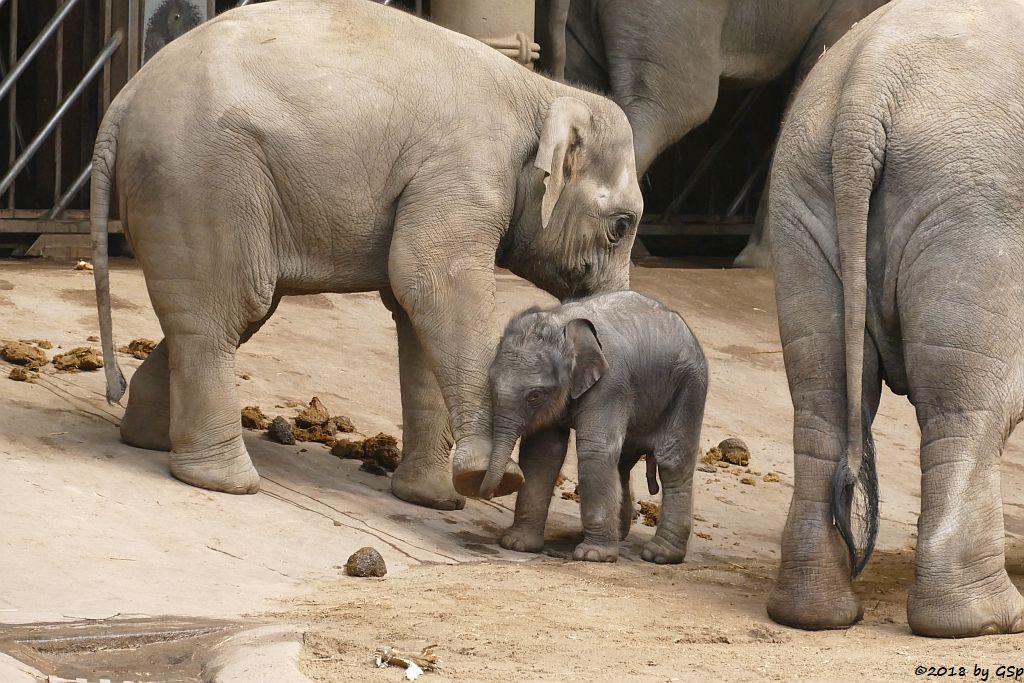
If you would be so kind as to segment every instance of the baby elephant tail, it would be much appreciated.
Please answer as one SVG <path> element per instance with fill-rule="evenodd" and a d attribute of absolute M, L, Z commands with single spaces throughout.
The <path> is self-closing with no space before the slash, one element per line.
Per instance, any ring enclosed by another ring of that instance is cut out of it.
<path fill-rule="evenodd" d="M 870 431 L 870 418 L 863 403 L 862 391 L 866 326 L 867 286 L 866 257 L 870 198 L 884 164 L 886 145 L 886 126 L 883 113 L 888 109 L 878 96 L 881 89 L 877 83 L 849 83 L 839 107 L 832 151 L 834 188 L 841 278 L 843 295 L 846 384 L 846 449 L 833 475 L 831 490 L 831 509 L 833 520 L 849 551 L 852 573 L 857 576 L 867 563 L 873 550 L 878 530 L 878 493 L 874 446 Z M 852 520 L 856 497 L 863 527 L 860 549 L 854 535 Z M 865 107 L 865 103 L 879 103 L 877 108 Z"/>
<path fill-rule="evenodd" d="M 113 108 L 104 120 L 98 133 L 94 151 L 91 185 L 91 208 L 90 212 L 95 285 L 106 383 L 106 395 L 108 402 L 118 402 L 125 392 L 126 382 L 117 362 L 112 334 L 112 320 L 109 275 L 108 240 L 108 227 L 110 200 L 114 183 L 114 175 L 117 147 L 117 124 Z"/>

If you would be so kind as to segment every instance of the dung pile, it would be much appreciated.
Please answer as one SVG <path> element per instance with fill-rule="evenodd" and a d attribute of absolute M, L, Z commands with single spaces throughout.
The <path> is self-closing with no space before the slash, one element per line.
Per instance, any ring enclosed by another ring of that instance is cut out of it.
<path fill-rule="evenodd" d="M 120 347 L 118 351 L 132 356 L 143 361 L 155 350 L 157 343 L 152 340 L 144 338 L 139 338 L 131 341 L 128 345 Z"/>
<path fill-rule="evenodd" d="M 0 358 L 8 362 L 23 366 L 29 369 L 37 369 L 47 364 L 48 359 L 45 353 L 41 350 L 25 342 L 16 341 L 4 344 L 0 351 Z"/>
<path fill-rule="evenodd" d="M 377 435 L 360 441 L 337 440 L 331 450 L 332 455 L 345 459 L 358 459 L 363 461 L 362 470 L 375 474 L 384 475 L 395 470 L 401 462 L 401 453 L 395 437 L 379 432 Z"/>
<path fill-rule="evenodd" d="M 698 471 L 709 472 L 714 472 L 716 466 L 726 468 L 730 465 L 745 467 L 750 464 L 750 452 L 745 442 L 737 438 L 728 438 L 709 450 L 701 459 L 701 463 L 698 467 Z"/>
<path fill-rule="evenodd" d="M 34 382 L 33 375 L 24 367 L 19 366 L 11 369 L 11 370 L 8 376 L 10 380 L 26 382 Z"/>
<path fill-rule="evenodd" d="M 660 505 L 656 503 L 647 501 L 639 501 L 639 512 L 642 517 L 642 523 L 647 526 L 652 527 L 656 527 L 660 517 Z"/>
<path fill-rule="evenodd" d="M 349 418 L 342 416 L 331 416 L 325 405 L 317 397 L 313 397 L 306 408 L 301 411 L 295 418 L 295 426 L 292 431 L 295 441 L 323 443 L 328 446 L 333 446 L 336 441 L 335 434 L 339 432 L 355 432 L 354 426 Z"/>
<path fill-rule="evenodd" d="M 241 410 L 241 423 L 244 428 L 256 430 L 267 430 L 270 426 L 270 420 L 262 411 L 259 406 L 247 406 Z"/>
<path fill-rule="evenodd" d="M 103 363 L 102 359 L 96 350 L 90 347 L 77 347 L 66 353 L 55 355 L 52 361 L 53 365 L 60 371 L 66 372 L 93 371 L 103 367 Z"/>

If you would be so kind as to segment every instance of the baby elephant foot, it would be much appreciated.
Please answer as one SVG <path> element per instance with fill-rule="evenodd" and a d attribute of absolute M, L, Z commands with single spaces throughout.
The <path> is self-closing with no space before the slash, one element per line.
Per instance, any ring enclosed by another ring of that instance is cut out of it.
<path fill-rule="evenodd" d="M 583 542 L 574 548 L 573 559 L 577 561 L 602 562 L 617 562 L 619 550 L 618 544 L 610 545 L 600 545 Z"/>
<path fill-rule="evenodd" d="M 685 544 L 681 547 L 677 547 L 666 540 L 656 536 L 644 544 L 641 553 L 642 560 L 659 564 L 677 564 L 682 562 L 686 553 L 686 548 Z"/>
<path fill-rule="evenodd" d="M 172 452 L 170 460 L 170 473 L 176 478 L 188 484 L 209 490 L 234 494 L 256 494 L 260 487 L 260 478 L 239 438 L 229 449 L 227 453 L 221 452 L 194 454 L 184 454 Z"/>
<path fill-rule="evenodd" d="M 544 540 L 543 533 L 536 530 L 513 526 L 506 530 L 499 540 L 499 544 L 504 548 L 520 552 L 527 552 L 536 553 L 541 551 L 544 546 Z"/>
<path fill-rule="evenodd" d="M 1024 599 L 1009 579 L 1005 571 L 1001 569 L 1002 576 L 992 581 L 972 582 L 969 588 L 956 588 L 950 591 L 949 586 L 929 585 L 919 577 L 908 597 L 908 621 L 912 631 L 918 635 L 932 637 L 957 638 L 1024 632 Z"/>

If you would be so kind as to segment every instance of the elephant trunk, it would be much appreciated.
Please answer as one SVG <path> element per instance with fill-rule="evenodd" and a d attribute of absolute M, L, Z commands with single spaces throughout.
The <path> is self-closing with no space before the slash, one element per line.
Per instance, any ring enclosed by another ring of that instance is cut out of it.
<path fill-rule="evenodd" d="M 520 426 L 511 421 L 502 419 L 495 414 L 492 444 L 492 450 L 488 468 L 480 489 L 480 496 L 486 499 L 491 497 L 502 482 L 511 460 L 513 450 L 522 430 Z"/>

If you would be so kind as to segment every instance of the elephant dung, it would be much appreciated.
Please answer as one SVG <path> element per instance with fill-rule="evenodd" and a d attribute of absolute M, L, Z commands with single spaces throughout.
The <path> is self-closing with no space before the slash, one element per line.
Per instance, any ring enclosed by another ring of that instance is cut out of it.
<path fill-rule="evenodd" d="M 716 465 L 720 467 L 726 467 L 730 464 L 740 466 L 748 466 L 750 461 L 750 452 L 748 446 L 739 438 L 728 438 L 709 450 L 700 461 L 706 466 Z"/>
<path fill-rule="evenodd" d="M 19 366 L 11 369 L 9 375 L 9 379 L 16 381 L 28 382 L 32 381 L 29 371 L 23 367 Z"/>
<path fill-rule="evenodd" d="M 660 517 L 660 507 L 657 503 L 646 501 L 639 501 L 639 513 L 643 516 L 642 523 L 647 526 L 652 527 L 656 527 Z"/>
<path fill-rule="evenodd" d="M 358 577 L 383 577 L 387 572 L 385 561 L 378 551 L 371 547 L 363 547 L 358 550 L 349 557 L 345 565 L 346 575 Z"/>
<path fill-rule="evenodd" d="M 43 366 L 48 362 L 48 358 L 44 352 L 24 342 L 10 342 L 5 344 L 0 349 L 0 358 L 6 361 L 19 365 L 24 366 L 29 369 L 35 369 Z"/>
<path fill-rule="evenodd" d="M 132 356 L 143 361 L 155 350 L 157 343 L 152 340 L 144 338 L 139 338 L 131 341 L 128 345 L 120 347 L 118 351 Z"/>
<path fill-rule="evenodd" d="M 580 502 L 579 491 L 578 486 L 576 486 L 573 492 L 564 491 L 561 493 L 561 497 L 566 500 L 574 501 L 578 503 Z"/>
<path fill-rule="evenodd" d="M 244 428 L 259 430 L 265 430 L 269 428 L 270 424 L 270 420 L 262 411 L 259 406 L 247 406 L 241 410 L 241 423 Z"/>
<path fill-rule="evenodd" d="M 103 367 L 103 360 L 93 348 L 89 347 L 77 347 L 65 353 L 54 356 L 52 363 L 59 371 L 69 372 L 88 371 L 93 371 Z"/>
<path fill-rule="evenodd" d="M 282 416 L 276 416 L 268 428 L 268 437 L 275 442 L 287 445 L 293 445 L 296 443 L 290 423 Z"/>
<path fill-rule="evenodd" d="M 308 429 L 312 427 L 324 425 L 330 421 L 331 417 L 325 405 L 320 401 L 318 397 L 313 397 L 308 406 L 297 415 L 295 419 L 297 427 Z"/>
<path fill-rule="evenodd" d="M 763 477 L 763 481 L 771 483 L 776 482 L 782 481 L 780 475 L 774 472 L 767 472 Z"/>
<path fill-rule="evenodd" d="M 395 437 L 379 432 L 376 436 L 360 441 L 338 440 L 332 447 L 331 454 L 344 459 L 360 459 L 364 461 L 363 470 L 375 474 L 383 474 L 395 470 L 401 462 L 401 452 Z"/>
<path fill-rule="evenodd" d="M 35 345 L 41 349 L 53 349 L 53 344 L 49 340 L 41 339 L 24 339 L 26 340 L 21 340 L 22 342 Z"/>

